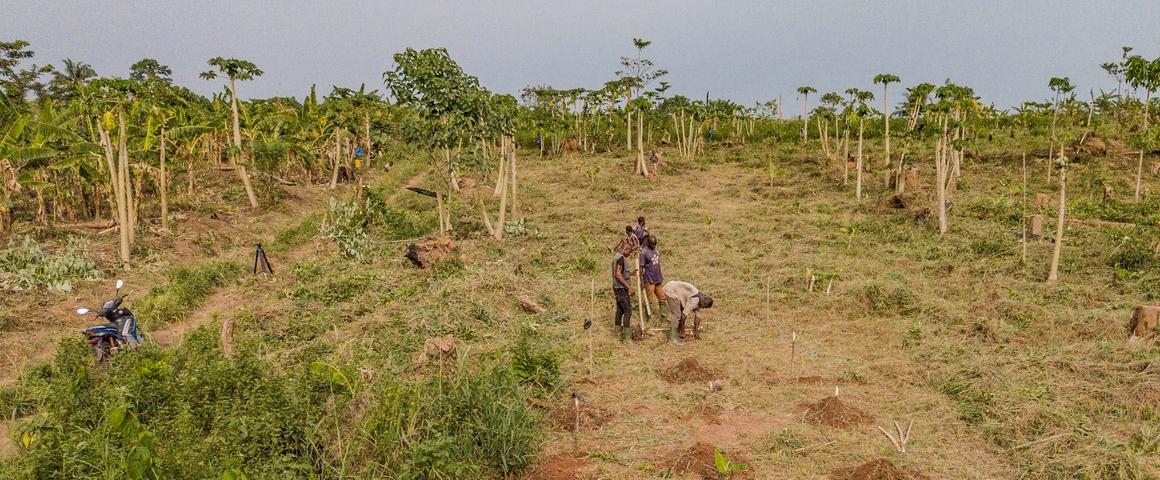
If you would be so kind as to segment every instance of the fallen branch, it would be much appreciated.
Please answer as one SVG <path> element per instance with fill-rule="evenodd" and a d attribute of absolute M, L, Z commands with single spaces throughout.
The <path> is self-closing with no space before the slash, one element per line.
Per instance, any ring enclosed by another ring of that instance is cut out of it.
<path fill-rule="evenodd" d="M 1014 450 L 1018 450 L 1030 447 L 1037 444 L 1048 442 L 1054 440 L 1062 439 L 1067 437 L 1073 435 L 1073 432 L 1065 432 L 1057 434 L 1035 440 L 1019 445 L 1013 448 Z"/>
<path fill-rule="evenodd" d="M 64 229 L 74 229 L 78 230 L 85 229 L 105 229 L 116 226 L 116 222 L 111 220 L 103 220 L 99 221 L 96 221 L 80 223 L 66 224 L 56 224 L 56 227 Z"/>
<path fill-rule="evenodd" d="M 796 449 L 792 452 L 797 453 L 801 453 L 809 450 L 826 446 L 832 444 L 836 443 L 836 440 L 832 440 L 827 442 L 822 443 L 808 446 Z"/>
<path fill-rule="evenodd" d="M 894 420 L 894 425 L 897 433 L 897 437 L 889 432 L 881 426 L 877 426 L 878 430 L 887 437 L 893 446 L 899 453 L 906 454 L 906 447 L 909 440 L 912 425 L 913 425 L 912 419 L 908 424 L 908 426 L 904 432 L 901 428 L 898 422 Z"/>
<path fill-rule="evenodd" d="M 1101 227 L 1135 228 L 1139 225 L 1132 223 L 1119 222 L 1094 219 L 1080 219 L 1068 218 L 1066 223 L 1086 226 Z"/>

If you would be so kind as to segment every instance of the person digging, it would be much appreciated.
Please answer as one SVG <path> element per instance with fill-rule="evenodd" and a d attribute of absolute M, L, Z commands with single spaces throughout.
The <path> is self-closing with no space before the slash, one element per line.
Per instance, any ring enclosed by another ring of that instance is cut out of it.
<path fill-rule="evenodd" d="M 693 315 L 693 338 L 699 338 L 699 319 L 696 313 L 702 309 L 712 308 L 714 303 L 711 297 L 702 293 L 692 284 L 676 280 L 666 282 L 663 288 L 670 314 L 670 328 L 668 334 L 669 343 L 681 344 L 681 338 L 684 334 L 685 322 L 689 315 Z"/>
<path fill-rule="evenodd" d="M 616 305 L 614 324 L 621 342 L 630 339 L 632 334 L 630 323 L 632 312 L 631 298 L 632 292 L 628 279 L 631 275 L 627 268 L 624 251 L 616 251 L 611 267 L 612 273 L 612 284 Z"/>

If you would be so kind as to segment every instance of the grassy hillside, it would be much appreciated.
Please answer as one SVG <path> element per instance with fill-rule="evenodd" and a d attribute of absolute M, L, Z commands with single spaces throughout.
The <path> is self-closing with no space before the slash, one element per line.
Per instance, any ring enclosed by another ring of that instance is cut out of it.
<path fill-rule="evenodd" d="M 1130 200 L 1132 159 L 1077 157 L 1070 174 L 1069 216 L 1088 220 L 1067 225 L 1059 285 L 1045 287 L 1055 207 L 1023 207 L 1020 156 L 1011 139 L 995 139 L 966 160 L 946 235 L 939 236 L 928 213 L 932 165 L 918 164 L 921 189 L 906 208 L 892 208 L 880 163 L 867 176 L 868 198 L 856 201 L 838 166 L 826 164 L 813 149 L 760 145 L 715 150 L 693 163 L 671 157 L 660 178 L 644 181 L 632 175 L 629 157 L 525 158 L 520 171 L 520 205 L 526 219 L 503 243 L 483 238 L 475 204 L 454 203 L 458 256 L 429 269 L 416 270 L 402 256 L 404 245 L 436 229 L 433 200 L 400 190 L 404 184 L 431 185 L 421 160 L 400 161 L 358 200 L 349 192 L 284 218 L 256 236 L 266 242 L 277 274 L 251 278 L 244 252 L 163 275 L 136 305 L 146 327 L 180 326 L 172 338 L 95 368 L 77 338 L 65 338 L 51 360 L 29 368 L 0 393 L 12 444 L 0 464 L 2 478 L 503 478 L 721 478 L 713 454 L 739 465 L 741 478 L 864 478 L 847 469 L 880 458 L 932 478 L 1154 478 L 1160 474 L 1160 349 L 1126 340 L 1125 326 L 1134 306 L 1156 301 L 1156 194 L 1139 204 Z M 704 337 L 681 346 L 667 345 L 659 334 L 625 345 L 612 336 L 607 247 L 640 214 L 660 240 L 666 278 L 692 281 L 719 302 L 704 314 Z M 1020 227 L 1024 209 L 1047 217 L 1046 238 L 1030 241 L 1021 262 Z M 1041 159 L 1029 164 L 1029 193 L 1053 193 Z M 913 421 L 906 454 L 898 453 L 875 425 L 892 431 Z M 416 362 L 429 339 L 454 337 L 454 351 Z M 595 362 L 590 374 L 582 322 L 589 317 Z M 582 398 L 580 431 L 573 432 L 572 391 Z M 1121 193 L 1108 204 L 1101 202 L 1104 183 Z M 531 314 L 519 305 L 521 296 L 545 308 Z M 724 389 L 711 393 L 707 380 L 722 380 Z M 1146 186 L 1160 192 L 1160 181 L 1149 175 Z"/>

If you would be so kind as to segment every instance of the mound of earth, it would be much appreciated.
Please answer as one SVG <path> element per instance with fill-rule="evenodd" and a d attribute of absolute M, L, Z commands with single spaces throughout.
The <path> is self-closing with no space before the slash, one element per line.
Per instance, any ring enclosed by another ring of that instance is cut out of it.
<path fill-rule="evenodd" d="M 458 251 L 458 246 L 450 240 L 445 238 L 433 238 L 420 242 L 411 244 L 407 246 L 404 255 L 415 267 L 422 268 L 432 265 L 453 257 Z"/>
<path fill-rule="evenodd" d="M 527 474 L 523 477 L 527 480 L 587 480 L 595 477 L 591 475 L 578 473 L 591 463 L 585 458 L 557 457 L 536 466 Z"/>
<path fill-rule="evenodd" d="M 667 470 L 676 476 L 695 475 L 707 480 L 747 478 L 746 472 L 730 475 L 718 472 L 715 461 L 715 453 L 719 449 L 707 443 L 699 442 L 684 449 L 677 449 L 667 454 L 656 466 L 658 470 Z M 729 455 L 726 451 L 721 451 L 732 463 L 743 464 L 743 460 Z"/>
<path fill-rule="evenodd" d="M 847 405 L 835 396 L 828 396 L 812 404 L 806 404 L 805 421 L 809 424 L 844 428 L 856 425 L 865 424 L 871 422 L 871 417 L 863 411 Z"/>
<path fill-rule="evenodd" d="M 702 365 L 697 359 L 690 357 L 685 359 L 673 366 L 660 372 L 661 378 L 671 383 L 684 383 L 707 382 L 713 380 L 722 378 L 722 374 L 719 370 Z"/>
<path fill-rule="evenodd" d="M 859 466 L 838 469 L 833 472 L 833 477 L 838 480 L 924 480 L 929 478 L 917 470 L 900 468 L 888 460 L 879 458 L 865 463 Z"/>
<path fill-rule="evenodd" d="M 585 401 L 579 404 L 579 428 L 581 432 L 599 429 L 613 419 L 615 415 L 609 410 Z M 551 408 L 548 416 L 554 429 L 571 432 L 576 429 L 577 419 L 577 408 L 571 399 L 567 399 Z"/>

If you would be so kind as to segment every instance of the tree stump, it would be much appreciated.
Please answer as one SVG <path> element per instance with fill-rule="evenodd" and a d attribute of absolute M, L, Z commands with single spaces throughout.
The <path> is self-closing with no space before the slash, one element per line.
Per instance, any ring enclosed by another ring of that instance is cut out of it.
<path fill-rule="evenodd" d="M 1112 199 L 1114 195 L 1114 191 L 1110 185 L 1104 185 L 1103 190 L 1102 205 L 1106 206 Z"/>
<path fill-rule="evenodd" d="M 1044 216 L 1039 214 L 1035 214 L 1030 217 L 1029 222 L 1030 225 L 1028 234 L 1029 238 L 1039 238 L 1043 233 L 1043 228 Z"/>
<path fill-rule="evenodd" d="M 1160 306 L 1138 306 L 1135 310 L 1129 326 L 1129 336 L 1147 339 L 1160 337 Z"/>
<path fill-rule="evenodd" d="M 918 189 L 917 168 L 912 166 L 907 169 L 905 175 L 904 185 L 906 190 L 914 191 Z"/>
<path fill-rule="evenodd" d="M 1036 193 L 1034 197 L 1033 204 L 1036 207 L 1042 207 L 1046 206 L 1050 204 L 1050 198 L 1047 194 L 1043 193 Z"/>

